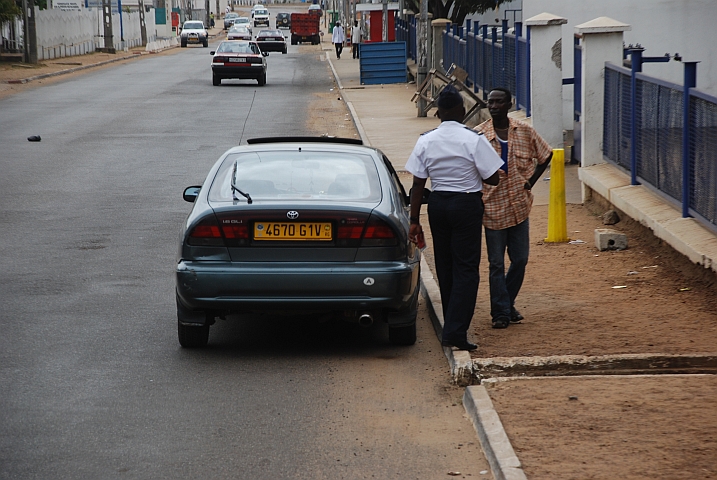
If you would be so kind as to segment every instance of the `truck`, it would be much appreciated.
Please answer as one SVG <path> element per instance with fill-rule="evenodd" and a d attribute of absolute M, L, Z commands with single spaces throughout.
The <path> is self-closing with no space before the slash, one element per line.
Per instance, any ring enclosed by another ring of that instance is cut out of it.
<path fill-rule="evenodd" d="M 290 31 L 291 35 L 291 44 L 294 45 L 305 42 L 311 42 L 312 46 L 320 43 L 320 16 L 312 13 L 291 13 L 291 27 Z"/>

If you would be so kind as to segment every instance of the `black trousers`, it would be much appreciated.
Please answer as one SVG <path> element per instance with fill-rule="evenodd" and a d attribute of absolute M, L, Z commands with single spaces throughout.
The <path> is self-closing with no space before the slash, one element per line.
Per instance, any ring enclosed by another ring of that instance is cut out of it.
<path fill-rule="evenodd" d="M 334 43 L 335 47 L 337 58 L 340 58 L 343 48 L 343 43 Z"/>
<path fill-rule="evenodd" d="M 436 270 L 442 302 L 444 321 L 442 339 L 448 341 L 462 341 L 467 339 L 467 334 L 474 312 L 479 282 L 479 267 L 481 252 L 481 232 L 484 207 L 481 193 L 434 192 L 429 196 L 428 212 L 434 251 Z"/>
<path fill-rule="evenodd" d="M 352 43 L 352 50 L 353 58 L 355 59 L 359 58 L 359 43 Z"/>

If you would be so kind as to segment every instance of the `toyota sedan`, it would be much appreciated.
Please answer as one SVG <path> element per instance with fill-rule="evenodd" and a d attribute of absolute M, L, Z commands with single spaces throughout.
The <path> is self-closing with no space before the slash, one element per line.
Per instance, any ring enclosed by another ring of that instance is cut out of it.
<path fill-rule="evenodd" d="M 227 40 L 247 40 L 247 41 L 252 39 L 252 35 L 248 28 L 243 26 L 238 25 L 234 24 L 229 30 L 227 34 Z"/>
<path fill-rule="evenodd" d="M 267 66 L 265 57 L 268 53 L 262 52 L 256 42 L 248 41 L 229 40 L 221 42 L 216 51 L 209 52 L 214 56 L 212 62 L 212 77 L 214 86 L 220 86 L 222 79 L 256 79 L 260 87 L 266 85 L 266 74 Z"/>
<path fill-rule="evenodd" d="M 295 315 L 300 313 L 334 317 L 368 326 L 375 322 L 387 322 L 389 342 L 400 345 L 413 345 L 416 339 L 416 320 L 419 289 L 420 250 L 408 239 L 409 223 L 408 198 L 391 163 L 379 150 L 363 146 L 360 140 L 351 139 L 290 137 L 253 139 L 224 153 L 211 169 L 203 184 L 186 188 L 183 198 L 194 205 L 182 228 L 176 272 L 176 297 L 179 343 L 184 347 L 201 347 L 207 344 L 211 325 L 229 315 L 255 312 Z"/>

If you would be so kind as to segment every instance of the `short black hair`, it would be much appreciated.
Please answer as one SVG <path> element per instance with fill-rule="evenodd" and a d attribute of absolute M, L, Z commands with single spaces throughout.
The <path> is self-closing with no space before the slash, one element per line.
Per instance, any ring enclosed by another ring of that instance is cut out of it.
<path fill-rule="evenodd" d="M 495 87 L 490 90 L 491 91 L 497 91 L 504 92 L 506 95 L 509 101 L 512 102 L 512 95 L 511 91 L 507 88 L 503 87 Z"/>

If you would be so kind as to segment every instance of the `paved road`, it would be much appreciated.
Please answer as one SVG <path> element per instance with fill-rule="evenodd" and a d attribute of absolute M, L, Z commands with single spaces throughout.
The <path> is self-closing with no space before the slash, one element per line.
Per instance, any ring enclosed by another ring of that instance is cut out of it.
<path fill-rule="evenodd" d="M 274 478 L 440 478 L 454 470 L 480 478 L 487 467 L 460 402 L 462 391 L 449 387 L 445 358 L 422 310 L 417 346 L 399 349 L 388 344 L 385 329 L 319 324 L 312 319 L 254 318 L 213 326 L 210 349 L 189 352 L 178 347 L 172 275 L 179 227 L 190 207 L 180 199 L 183 187 L 201 182 L 218 155 L 243 137 L 265 135 L 269 129 L 295 135 L 311 134 L 304 125 L 313 92 L 332 88 L 329 71 L 316 52 L 290 47 L 290 55 L 270 55 L 269 84 L 261 89 L 248 80 L 213 88 L 208 66 L 210 49 L 189 48 L 104 69 L 0 100 L 0 246 L 0 478 Z M 26 142 L 27 135 L 41 134 L 41 143 Z"/>

